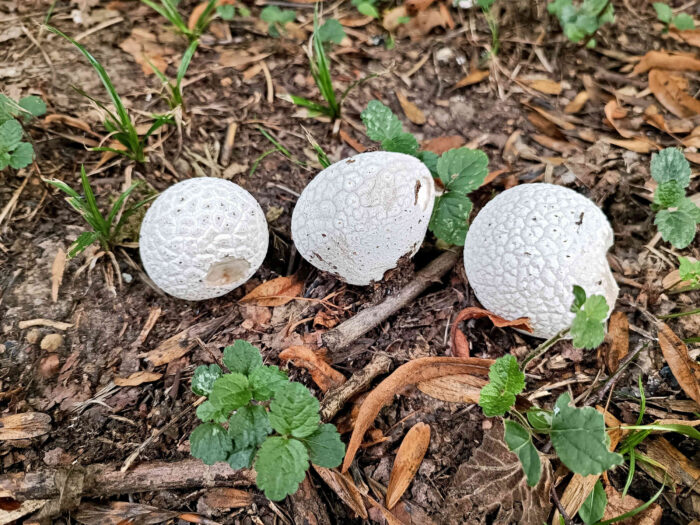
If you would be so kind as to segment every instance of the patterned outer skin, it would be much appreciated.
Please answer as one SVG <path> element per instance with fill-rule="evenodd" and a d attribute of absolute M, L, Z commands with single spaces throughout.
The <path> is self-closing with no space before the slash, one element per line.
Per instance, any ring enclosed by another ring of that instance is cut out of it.
<path fill-rule="evenodd" d="M 140 255 L 148 276 L 168 294 L 184 300 L 201 300 L 220 296 L 231 291 L 249 279 L 265 259 L 268 243 L 268 232 L 266 218 L 260 206 L 251 194 L 236 184 L 222 179 L 202 177 L 185 180 L 170 187 L 155 200 L 145 215 L 140 232 Z M 237 269 L 229 274 L 230 283 L 216 285 L 207 282 L 207 276 L 214 265 L 226 263 L 231 260 Z"/>
<path fill-rule="evenodd" d="M 406 255 L 412 257 L 419 249 L 426 232 L 434 204 L 435 192 L 432 176 L 426 166 L 414 157 L 403 154 L 380 151 L 365 153 L 337 162 L 319 173 L 305 188 L 297 203 L 292 216 L 292 236 L 299 253 L 314 266 L 338 276 L 351 285 L 366 285 L 382 279 L 386 271 L 395 267 L 400 258 Z"/>
<path fill-rule="evenodd" d="M 475 218 L 467 234 L 464 252 L 464 264 L 467 277 L 477 297 L 484 307 L 496 314 L 510 320 L 520 317 L 529 317 L 536 337 L 549 338 L 570 325 L 575 315 L 569 311 L 574 299 L 572 289 L 574 284 L 581 285 L 588 295 L 603 295 L 612 311 L 619 290 L 606 259 L 606 253 L 613 243 L 613 231 L 605 215 L 592 201 L 570 189 L 550 184 L 527 184 L 514 187 L 502 193 L 489 202 Z"/>

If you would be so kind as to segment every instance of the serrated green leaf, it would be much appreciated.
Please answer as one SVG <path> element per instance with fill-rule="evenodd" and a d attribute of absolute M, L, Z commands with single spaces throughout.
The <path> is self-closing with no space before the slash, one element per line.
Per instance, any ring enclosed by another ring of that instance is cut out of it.
<path fill-rule="evenodd" d="M 211 392 L 214 383 L 222 374 L 221 368 L 216 364 L 212 364 L 210 365 L 201 365 L 196 369 L 191 382 L 191 388 L 194 393 L 201 396 L 208 396 Z"/>
<path fill-rule="evenodd" d="M 278 501 L 295 492 L 304 478 L 309 465 L 309 457 L 305 447 L 299 440 L 280 437 L 268 437 L 259 450 L 255 461 L 256 481 L 257 486 L 264 492 L 266 497 L 273 501 Z"/>
<path fill-rule="evenodd" d="M 539 482 L 541 475 L 541 464 L 538 452 L 533 443 L 530 435 L 524 427 L 516 422 L 509 420 L 505 421 L 504 439 L 510 451 L 515 453 L 518 457 L 520 461 L 527 478 L 527 484 L 532 487 L 536 486 Z"/>
<path fill-rule="evenodd" d="M 195 428 L 190 437 L 190 449 L 192 456 L 202 460 L 205 464 L 210 465 L 220 461 L 226 461 L 233 448 L 232 443 L 225 430 L 221 425 L 214 423 L 204 423 Z"/>
<path fill-rule="evenodd" d="M 333 424 L 322 424 L 314 433 L 307 437 L 302 439 L 308 450 L 310 461 L 315 465 L 327 468 L 335 468 L 342 462 L 345 452 L 345 447 L 336 428 Z"/>
<path fill-rule="evenodd" d="M 269 420 L 274 430 L 283 435 L 291 435 L 298 438 L 304 438 L 315 432 L 320 422 L 319 409 L 320 405 L 318 401 L 305 386 L 299 383 L 285 383 L 278 389 L 270 406 Z"/>
<path fill-rule="evenodd" d="M 225 4 L 221 5 L 218 5 L 216 9 L 218 15 L 224 20 L 229 21 L 233 19 L 235 15 L 235 6 L 230 4 Z"/>
<path fill-rule="evenodd" d="M 580 517 L 586 525 L 590 525 L 597 522 L 602 519 L 607 505 L 607 496 L 599 479 L 595 484 L 594 488 L 584 501 L 578 513 Z"/>
<path fill-rule="evenodd" d="M 247 448 L 245 449 L 235 449 L 229 456 L 227 460 L 232 469 L 236 470 L 251 467 L 256 452 L 256 448 Z"/>
<path fill-rule="evenodd" d="M 239 373 L 230 373 L 222 376 L 214 382 L 209 398 L 209 400 L 217 410 L 230 412 L 236 410 L 249 402 L 252 397 L 247 378 Z"/>
<path fill-rule="evenodd" d="M 697 221 L 691 212 L 686 211 L 687 208 L 683 209 L 679 208 L 675 210 L 662 210 L 657 213 L 654 222 L 665 241 L 669 242 L 678 249 L 682 249 L 688 246 L 693 240 L 696 234 L 696 227 Z"/>
<path fill-rule="evenodd" d="M 368 104 L 365 110 L 362 111 L 361 118 L 366 128 L 367 135 L 372 141 L 380 142 L 397 136 L 402 133 L 402 123 L 395 114 L 386 106 L 377 100 L 371 100 Z"/>
<path fill-rule="evenodd" d="M 11 158 L 9 153 L 0 151 L 0 170 L 2 170 L 9 166 L 10 158 Z"/>
<path fill-rule="evenodd" d="M 679 274 L 682 281 L 689 281 L 695 283 L 700 282 L 700 261 L 692 261 L 685 257 L 679 257 Z"/>
<path fill-rule="evenodd" d="M 671 23 L 673 25 L 680 31 L 689 30 L 695 29 L 695 25 L 693 17 L 686 13 L 679 13 L 672 18 Z"/>
<path fill-rule="evenodd" d="M 685 197 L 685 188 L 679 184 L 679 181 L 671 180 L 663 183 L 659 184 L 654 194 L 654 203 L 666 208 L 678 206 L 678 205 Z"/>
<path fill-rule="evenodd" d="M 666 4 L 661 2 L 656 2 L 652 4 L 656 12 L 658 19 L 662 22 L 666 24 L 670 23 L 672 16 L 672 11 L 670 7 Z"/>
<path fill-rule="evenodd" d="M 453 192 L 449 192 L 436 199 L 429 225 L 429 229 L 440 239 L 448 243 L 463 247 L 469 226 L 469 216 L 473 206 L 471 200 L 467 197 L 458 193 Z"/>
<path fill-rule="evenodd" d="M 318 28 L 318 36 L 322 42 L 332 42 L 336 44 L 340 44 L 346 35 L 342 26 L 338 20 L 334 19 L 328 19 Z"/>
<path fill-rule="evenodd" d="M 246 405 L 237 410 L 229 419 L 229 437 L 234 440 L 236 449 L 256 448 L 261 445 L 268 435 L 272 430 L 266 410 L 262 405 Z"/>
<path fill-rule="evenodd" d="M 228 346 L 224 349 L 223 358 L 223 364 L 232 372 L 236 372 L 248 376 L 256 369 L 263 365 L 262 357 L 259 350 L 245 340 L 236 340 L 233 345 Z"/>
<path fill-rule="evenodd" d="M 489 370 L 489 383 L 482 388 L 480 395 L 479 404 L 487 417 L 502 416 L 515 404 L 516 396 L 523 391 L 525 384 L 525 377 L 523 372 L 519 368 L 517 361 L 513 355 L 508 354 L 494 361 Z"/>
<path fill-rule="evenodd" d="M 284 384 L 288 383 L 288 379 L 286 373 L 282 371 L 276 366 L 263 366 L 254 370 L 251 374 L 249 379 L 251 388 L 253 393 L 253 398 L 259 401 L 264 401 L 269 399 L 274 396 L 278 389 Z"/>
<path fill-rule="evenodd" d="M 539 409 L 531 409 L 527 411 L 526 415 L 529 422 L 536 431 L 547 431 L 551 428 L 552 414 L 550 411 Z"/>
<path fill-rule="evenodd" d="M 7 152 L 11 152 L 15 150 L 21 142 L 23 130 L 21 124 L 14 119 L 10 119 L 0 125 L 0 151 Z"/>
<path fill-rule="evenodd" d="M 196 412 L 197 417 L 204 422 L 214 421 L 212 422 L 221 423 L 226 422 L 227 418 L 227 414 L 224 413 L 214 407 L 208 400 L 197 407 Z"/>
<path fill-rule="evenodd" d="M 570 329 L 570 333 L 572 337 L 572 344 L 577 348 L 595 349 L 602 343 L 605 336 L 605 330 L 604 321 L 607 316 L 609 308 L 604 297 L 599 295 L 594 295 L 587 298 L 581 307 L 577 312 Z M 574 305 L 580 300 L 580 297 L 575 297 Z"/>
<path fill-rule="evenodd" d="M 30 143 L 20 142 L 11 154 L 9 164 L 15 169 L 20 169 L 30 165 L 34 157 L 34 151 L 33 147 Z"/>
<path fill-rule="evenodd" d="M 483 182 L 488 173 L 488 158 L 484 152 L 480 150 L 474 150 L 464 147 L 450 150 L 442 154 L 439 158 L 437 164 L 437 171 L 440 179 L 447 190 L 466 194 L 478 188 Z"/>
<path fill-rule="evenodd" d="M 403 132 L 394 137 L 386 139 L 382 141 L 382 148 L 384 151 L 401 153 L 414 156 L 417 152 L 419 145 L 415 137 L 410 133 Z"/>
<path fill-rule="evenodd" d="M 36 117 L 44 115 L 46 112 L 46 104 L 41 98 L 37 96 L 32 95 L 21 98 L 18 102 L 19 106 L 29 112 L 32 116 Z"/>
<path fill-rule="evenodd" d="M 586 300 L 586 292 L 581 286 L 575 285 L 573 287 L 574 300 L 571 307 L 571 312 L 575 313 L 579 311 L 583 306 Z"/>
<path fill-rule="evenodd" d="M 598 474 L 614 466 L 622 464 L 623 460 L 622 455 L 608 451 L 608 443 L 603 414 L 591 407 L 576 408 L 569 405 L 571 400 L 569 394 L 565 393 L 558 397 L 552 419 L 552 426 L 550 435 L 553 446 L 563 464 L 572 471 L 581 475 Z"/>
<path fill-rule="evenodd" d="M 685 158 L 682 152 L 676 148 L 666 148 L 657 153 L 652 154 L 650 166 L 652 178 L 661 184 L 671 180 L 675 181 L 685 189 L 689 184 L 691 171 L 689 163 Z"/>

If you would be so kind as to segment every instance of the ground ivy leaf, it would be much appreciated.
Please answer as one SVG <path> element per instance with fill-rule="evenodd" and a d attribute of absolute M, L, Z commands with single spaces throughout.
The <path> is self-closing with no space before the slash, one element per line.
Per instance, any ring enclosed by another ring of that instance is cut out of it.
<path fill-rule="evenodd" d="M 654 222 L 665 241 L 669 242 L 678 249 L 682 249 L 688 246 L 694 239 L 696 232 L 696 226 L 697 222 L 691 213 L 689 213 L 679 208 L 673 211 L 669 210 L 662 210 L 657 213 Z"/>
<path fill-rule="evenodd" d="M 226 461 L 233 448 L 232 443 L 225 430 L 221 425 L 214 423 L 204 423 L 195 428 L 190 437 L 190 449 L 192 456 L 202 460 L 205 464 L 210 465 L 220 461 Z"/>
<path fill-rule="evenodd" d="M 402 123 L 395 114 L 386 106 L 378 100 L 371 100 L 368 104 L 365 110 L 360 114 L 367 131 L 367 135 L 372 141 L 380 142 L 397 136 L 402 133 Z"/>
<path fill-rule="evenodd" d="M 244 375 L 249 376 L 253 370 L 262 366 L 263 364 L 262 358 L 259 350 L 248 342 L 243 340 L 236 340 L 233 345 L 228 346 L 224 349 L 223 358 L 224 365 L 232 372 L 236 372 Z"/>
<path fill-rule="evenodd" d="M 552 419 L 552 426 L 550 435 L 552 443 L 562 463 L 572 471 L 582 475 L 599 474 L 608 469 L 623 462 L 623 458 L 620 454 L 608 451 L 608 443 L 603 415 L 592 407 L 575 408 L 569 405 L 571 400 L 569 394 L 565 393 L 559 396 Z"/>
<path fill-rule="evenodd" d="M 465 147 L 461 147 L 447 151 L 440 156 L 437 162 L 437 172 L 447 191 L 453 191 L 466 194 L 480 187 L 488 173 L 488 157 L 482 150 L 473 150 Z"/>
<path fill-rule="evenodd" d="M 213 421 L 218 423 L 222 423 L 226 421 L 226 414 L 217 409 L 207 400 L 199 406 L 196 410 L 196 414 L 199 419 L 204 422 Z"/>
<path fill-rule="evenodd" d="M 291 435 L 298 438 L 308 437 L 315 432 L 320 422 L 319 409 L 320 405 L 318 401 L 305 386 L 299 383 L 286 383 L 280 387 L 270 405 L 269 419 L 272 426 L 278 433 L 285 435 Z"/>
<path fill-rule="evenodd" d="M 345 447 L 336 428 L 333 424 L 323 424 L 312 434 L 302 440 L 308 450 L 310 461 L 316 465 L 327 468 L 335 468 L 342 462 L 345 452 Z"/>
<path fill-rule="evenodd" d="M 272 430 L 265 407 L 258 405 L 246 405 L 237 410 L 229 419 L 229 437 L 234 440 L 237 449 L 256 448 L 263 442 Z"/>
<path fill-rule="evenodd" d="M 670 181 L 676 181 L 681 187 L 685 188 L 689 185 L 691 172 L 689 163 L 685 158 L 682 152 L 676 148 L 666 148 L 657 153 L 652 154 L 650 169 L 652 178 L 660 184 Z"/>
<path fill-rule="evenodd" d="M 538 452 L 533 443 L 530 435 L 526 429 L 521 425 L 514 421 L 506 420 L 505 424 L 504 439 L 509 449 L 517 455 L 521 463 L 527 478 L 527 484 L 532 487 L 537 485 L 541 476 L 541 464 Z"/>
<path fill-rule="evenodd" d="M 682 281 L 689 281 L 695 283 L 700 282 L 700 261 L 692 261 L 685 257 L 679 257 L 679 274 Z"/>
<path fill-rule="evenodd" d="M 595 484 L 594 488 L 583 503 L 578 512 L 579 517 L 581 518 L 586 525 L 590 525 L 597 522 L 603 518 L 607 504 L 607 496 L 599 479 Z"/>
<path fill-rule="evenodd" d="M 694 19 L 689 14 L 685 13 L 679 13 L 673 17 L 671 22 L 678 30 L 682 31 L 695 29 Z"/>
<path fill-rule="evenodd" d="M 30 143 L 20 142 L 11 154 L 9 163 L 12 168 L 20 169 L 30 165 L 34 157 L 34 152 L 33 147 Z"/>
<path fill-rule="evenodd" d="M 489 383 L 481 389 L 479 404 L 482 408 L 486 416 L 491 417 L 504 415 L 506 411 L 514 405 L 517 396 L 525 387 L 525 377 L 523 372 L 519 368 L 517 361 L 514 356 L 508 354 L 494 361 L 489 370 Z"/>
<path fill-rule="evenodd" d="M 254 370 L 250 376 L 250 385 L 253 392 L 253 398 L 259 401 L 264 401 L 269 399 L 274 396 L 277 391 L 280 387 L 289 381 L 285 372 L 280 370 L 277 366 L 263 366 Z"/>
<path fill-rule="evenodd" d="M 419 145 L 415 137 L 410 133 L 406 133 L 404 132 L 390 138 L 384 139 L 382 142 L 382 149 L 389 152 L 393 152 L 402 153 L 414 156 L 416 155 Z"/>
<path fill-rule="evenodd" d="M 429 225 L 430 231 L 434 233 L 439 239 L 454 245 L 463 246 L 469 226 L 469 216 L 473 206 L 471 200 L 467 197 L 458 193 L 449 192 L 436 199 Z"/>
<path fill-rule="evenodd" d="M 239 408 L 246 404 L 250 401 L 252 396 L 249 388 L 248 379 L 243 375 L 239 373 L 230 373 L 222 376 L 215 381 L 212 388 L 209 400 L 217 410 L 230 412 Z"/>
<path fill-rule="evenodd" d="M 666 4 L 662 2 L 656 2 L 652 4 L 656 12 L 658 20 L 666 24 L 669 24 L 671 20 L 672 16 L 672 11 L 670 7 Z"/>
<path fill-rule="evenodd" d="M 248 468 L 252 465 L 254 456 L 255 456 L 256 448 L 252 448 L 240 449 L 235 449 L 229 456 L 227 460 L 232 469 L 236 470 L 246 468 Z"/>
<path fill-rule="evenodd" d="M 233 19 L 235 15 L 235 5 L 225 4 L 223 5 L 218 5 L 216 9 L 218 15 L 224 20 L 228 21 Z"/>
<path fill-rule="evenodd" d="M 280 437 L 268 437 L 260 448 L 255 461 L 256 481 L 257 486 L 264 492 L 266 497 L 273 501 L 278 501 L 295 492 L 305 476 L 309 459 L 305 446 L 299 440 Z"/>
<path fill-rule="evenodd" d="M 8 152 L 15 150 L 21 141 L 22 135 L 22 126 L 15 119 L 10 119 L 0 125 L 0 150 Z"/>
<path fill-rule="evenodd" d="M 548 431 L 551 427 L 552 413 L 546 410 L 538 409 L 530 409 L 526 414 L 527 418 L 529 422 L 535 430 L 540 431 Z"/>
<path fill-rule="evenodd" d="M 191 382 L 191 388 L 194 393 L 201 396 L 208 396 L 211 392 L 213 384 L 222 374 L 221 368 L 216 364 L 212 364 L 210 365 L 201 365 L 196 369 Z"/>
<path fill-rule="evenodd" d="M 32 116 L 37 117 L 45 114 L 47 109 L 44 101 L 38 96 L 31 95 L 22 98 L 18 101 L 18 105 L 22 108 L 29 112 Z"/>
<path fill-rule="evenodd" d="M 338 20 L 334 19 L 328 19 L 318 28 L 318 36 L 322 42 L 332 42 L 336 44 L 340 44 L 346 35 L 342 26 Z"/>
<path fill-rule="evenodd" d="M 595 349 L 602 343 L 605 336 L 605 330 L 604 321 L 608 312 L 608 306 L 604 297 L 599 295 L 594 295 L 587 298 L 582 306 L 577 312 L 570 329 L 573 345 L 577 348 Z"/>
<path fill-rule="evenodd" d="M 670 180 L 663 183 L 659 184 L 654 194 L 654 203 L 666 208 L 677 206 L 685 198 L 685 188 L 678 183 L 678 181 Z"/>

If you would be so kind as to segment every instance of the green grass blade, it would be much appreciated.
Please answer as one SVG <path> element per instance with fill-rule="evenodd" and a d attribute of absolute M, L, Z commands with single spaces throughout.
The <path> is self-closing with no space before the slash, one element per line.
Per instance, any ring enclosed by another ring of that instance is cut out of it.
<path fill-rule="evenodd" d="M 206 7 L 195 23 L 195 30 L 194 32 L 197 38 L 202 34 L 210 22 L 212 13 L 216 7 L 217 0 L 209 0 L 209 1 Z"/>
<path fill-rule="evenodd" d="M 144 135 L 142 140 L 144 141 L 158 129 L 164 125 L 173 123 L 174 121 L 172 117 L 168 115 L 159 115 Z"/>
<path fill-rule="evenodd" d="M 109 235 L 109 226 L 100 212 L 88 178 L 83 165 L 81 165 L 81 182 L 85 196 L 87 207 L 90 213 L 94 218 L 98 233 L 105 235 Z"/>
<path fill-rule="evenodd" d="M 42 178 L 43 181 L 48 184 L 55 187 L 60 190 L 67 194 L 71 197 L 80 199 L 80 195 L 74 190 L 64 182 L 57 179 L 50 179 Z"/>
<path fill-rule="evenodd" d="M 276 148 L 272 148 L 274 149 L 267 150 L 254 160 L 254 162 L 249 172 L 249 176 L 252 176 L 256 170 L 261 161 L 265 158 L 271 154 L 280 151 Z"/>
<path fill-rule="evenodd" d="M 638 385 L 640 393 L 640 412 L 637 419 L 636 425 L 641 425 L 646 408 L 646 398 L 645 393 L 642 382 L 642 376 L 641 373 L 638 377 Z"/>
<path fill-rule="evenodd" d="M 182 81 L 199 44 L 198 40 L 194 40 L 188 47 L 183 56 L 180 63 L 177 74 L 176 81 L 175 85 L 179 92 L 181 85 Z"/>
<path fill-rule="evenodd" d="M 290 94 L 285 97 L 286 98 L 288 97 L 291 102 L 296 105 L 304 107 L 321 114 L 332 116 L 332 111 L 329 106 L 324 106 L 320 104 L 306 98 Z"/>
<path fill-rule="evenodd" d="M 626 482 L 623 489 L 622 493 L 622 497 L 625 497 L 631 484 L 634 475 L 636 462 L 636 454 L 634 450 L 631 450 L 629 456 L 629 470 Z"/>
<path fill-rule="evenodd" d="M 70 259 L 74 257 L 80 253 L 99 238 L 99 235 L 94 231 L 92 232 L 83 232 L 70 247 L 67 256 Z"/>
<path fill-rule="evenodd" d="M 101 109 L 106 112 L 107 116 L 104 124 L 106 128 L 110 133 L 117 130 L 122 128 L 119 120 L 115 114 L 100 101 L 94 98 L 81 89 L 75 86 L 71 86 L 77 93 L 83 96 L 91 101 Z"/>
<path fill-rule="evenodd" d="M 111 228 L 113 222 L 129 195 L 129 194 L 141 183 L 137 181 L 131 185 L 128 189 L 121 193 L 121 194 L 115 202 L 112 207 L 106 221 L 110 228 Z"/>
<path fill-rule="evenodd" d="M 145 4 L 153 9 L 173 24 L 178 31 L 189 36 L 190 32 L 184 20 L 174 4 L 168 0 L 161 0 L 161 6 L 150 0 L 140 0 Z"/>
<path fill-rule="evenodd" d="M 114 236 L 118 236 L 119 232 L 128 219 L 137 211 L 143 206 L 158 197 L 158 194 L 157 194 L 140 201 L 126 209 L 123 213 L 119 221 L 114 229 Z"/>
<path fill-rule="evenodd" d="M 659 490 L 651 499 L 639 506 L 623 514 L 607 520 L 598 522 L 594 525 L 607 525 L 628 519 L 644 511 L 658 499 L 662 493 L 666 485 L 664 483 Z"/>

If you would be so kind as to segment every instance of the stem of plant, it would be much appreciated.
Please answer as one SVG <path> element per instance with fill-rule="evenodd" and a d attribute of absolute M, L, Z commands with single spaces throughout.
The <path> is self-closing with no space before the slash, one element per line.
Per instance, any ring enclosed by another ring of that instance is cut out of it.
<path fill-rule="evenodd" d="M 549 349 L 555 344 L 562 339 L 568 333 L 570 329 L 566 328 L 557 333 L 553 337 L 541 344 L 530 353 L 525 359 L 521 365 L 520 369 L 524 372 L 529 362 L 538 357 Z"/>
<path fill-rule="evenodd" d="M 659 319 L 671 319 L 700 313 L 700 308 L 695 309 L 687 311 L 664 315 L 662 316 L 658 316 Z"/>

